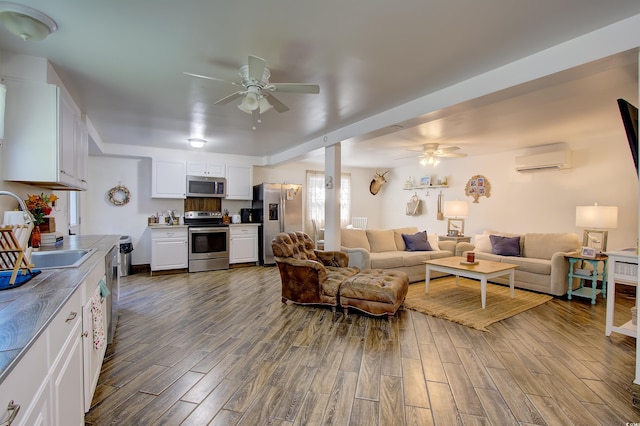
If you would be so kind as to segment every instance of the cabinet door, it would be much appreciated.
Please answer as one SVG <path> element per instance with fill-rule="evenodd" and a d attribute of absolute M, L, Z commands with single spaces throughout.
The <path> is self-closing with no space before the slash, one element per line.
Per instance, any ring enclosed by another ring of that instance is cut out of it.
<path fill-rule="evenodd" d="M 88 186 L 88 131 L 86 126 L 80 117 L 76 117 L 76 150 L 77 154 L 76 159 L 76 172 L 77 188 L 85 190 L 89 187 Z"/>
<path fill-rule="evenodd" d="M 154 159 L 152 162 L 152 198 L 186 198 L 186 165 L 184 161 L 166 160 L 158 160 Z"/>
<path fill-rule="evenodd" d="M 213 177 L 225 177 L 225 164 L 221 163 L 214 163 L 203 161 L 187 161 L 187 174 L 192 176 Z"/>
<path fill-rule="evenodd" d="M 229 165 L 227 168 L 227 195 L 226 199 L 245 200 L 252 200 L 253 196 L 252 187 L 252 166 L 236 166 Z"/>
<path fill-rule="evenodd" d="M 241 235 L 239 236 L 234 236 L 230 238 L 230 263 L 235 263 L 256 262 L 258 259 L 258 246 L 257 235 Z"/>
<path fill-rule="evenodd" d="M 60 124 L 59 135 L 59 164 L 60 182 L 73 186 L 77 186 L 76 175 L 76 116 L 73 105 L 62 94 L 60 97 L 59 115 Z"/>
<path fill-rule="evenodd" d="M 170 238 L 152 239 L 151 268 L 152 271 L 160 270 L 179 269 L 188 268 L 188 259 L 187 238 L 180 237 L 178 238 Z"/>
<path fill-rule="evenodd" d="M 72 338 L 64 348 L 59 362 L 54 368 L 52 373 L 53 403 L 53 414 L 56 425 L 84 425 L 83 386 L 83 368 L 82 347 L 81 324 L 79 320 L 72 329 Z"/>

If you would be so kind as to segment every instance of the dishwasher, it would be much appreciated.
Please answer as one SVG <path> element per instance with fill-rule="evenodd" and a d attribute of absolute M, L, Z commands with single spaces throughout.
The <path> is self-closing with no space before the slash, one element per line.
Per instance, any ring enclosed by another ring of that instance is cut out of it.
<path fill-rule="evenodd" d="M 107 312 L 106 316 L 107 324 L 107 344 L 111 344 L 115 333 L 118 317 L 119 282 L 118 264 L 119 254 L 119 246 L 114 246 L 105 258 L 105 266 L 106 284 L 110 293 L 106 300 Z"/>

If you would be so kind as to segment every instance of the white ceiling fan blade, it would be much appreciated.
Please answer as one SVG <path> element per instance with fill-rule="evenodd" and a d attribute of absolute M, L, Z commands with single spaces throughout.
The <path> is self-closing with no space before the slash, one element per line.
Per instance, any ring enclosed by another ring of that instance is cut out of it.
<path fill-rule="evenodd" d="M 446 147 L 438 148 L 437 151 L 443 152 L 447 152 L 459 150 L 461 148 L 457 146 L 448 146 L 450 147 Z"/>
<path fill-rule="evenodd" d="M 238 91 L 221 99 L 216 102 L 215 101 L 215 105 L 221 104 L 225 104 L 230 102 L 243 96 L 246 92 L 244 91 Z"/>
<path fill-rule="evenodd" d="M 314 84 L 294 83 L 272 83 L 265 87 L 266 91 L 267 90 L 275 92 L 303 93 L 310 94 L 319 94 L 319 86 Z"/>
<path fill-rule="evenodd" d="M 223 82 L 234 85 L 234 86 L 243 87 L 242 85 L 234 82 L 217 78 L 208 76 L 202 75 L 186 72 L 183 74 L 199 78 L 217 81 Z"/>
<path fill-rule="evenodd" d="M 267 100 L 274 108 L 277 112 L 282 113 L 288 111 L 289 109 L 288 107 L 272 95 L 265 95 Z"/>
<path fill-rule="evenodd" d="M 466 155 L 468 154 L 461 153 L 443 152 L 445 153 L 436 154 L 437 157 L 456 158 L 460 158 L 468 156 Z"/>
<path fill-rule="evenodd" d="M 266 67 L 266 61 L 263 59 L 255 56 L 249 55 L 248 60 L 248 77 L 258 82 L 262 81 L 263 74 Z"/>

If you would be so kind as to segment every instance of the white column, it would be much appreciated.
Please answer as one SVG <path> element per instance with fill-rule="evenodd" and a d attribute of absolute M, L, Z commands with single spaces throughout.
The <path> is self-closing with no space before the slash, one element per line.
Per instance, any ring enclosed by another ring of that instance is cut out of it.
<path fill-rule="evenodd" d="M 341 145 L 338 143 L 325 148 L 325 232 L 324 236 L 325 242 L 325 250 L 334 250 L 336 251 L 340 249 L 340 199 L 341 167 Z"/>

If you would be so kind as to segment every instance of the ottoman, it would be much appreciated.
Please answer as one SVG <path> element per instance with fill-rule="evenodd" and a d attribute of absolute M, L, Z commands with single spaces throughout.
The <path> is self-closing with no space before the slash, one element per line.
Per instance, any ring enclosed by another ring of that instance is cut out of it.
<path fill-rule="evenodd" d="M 366 270 L 346 279 L 340 286 L 340 303 L 346 316 L 350 307 L 372 315 L 386 315 L 390 318 L 393 317 L 398 309 L 403 303 L 407 293 L 409 280 L 407 273 L 400 271 L 387 271 L 380 269 Z"/>

